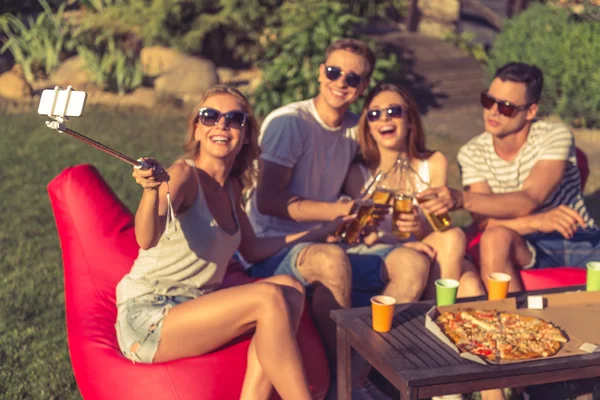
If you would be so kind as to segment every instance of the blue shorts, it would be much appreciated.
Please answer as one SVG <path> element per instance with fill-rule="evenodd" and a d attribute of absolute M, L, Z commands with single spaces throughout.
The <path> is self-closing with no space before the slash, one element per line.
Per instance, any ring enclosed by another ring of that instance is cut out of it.
<path fill-rule="evenodd" d="M 381 293 L 387 284 L 383 277 L 384 261 L 395 246 L 384 244 L 377 244 L 369 247 L 363 244 L 347 247 L 346 252 L 352 268 L 352 302 L 354 307 L 369 305 L 370 296 Z M 277 275 L 292 275 L 305 286 L 310 285 L 298 270 L 297 265 L 298 257 L 303 249 L 311 245 L 313 243 L 299 243 L 281 250 L 278 254 L 266 260 L 252 265 L 249 272 L 252 277 L 262 278 Z"/>
<path fill-rule="evenodd" d="M 115 327 L 119 346 L 121 351 L 124 356 L 134 362 L 147 363 L 152 363 L 155 355 L 158 348 L 163 320 L 170 309 L 175 306 L 193 298 L 182 296 L 170 296 L 150 294 L 130 299 L 120 306 Z"/>
<path fill-rule="evenodd" d="M 527 243 L 528 247 L 532 253 L 532 262 L 524 269 L 531 268 L 539 269 L 565 266 L 569 266 L 585 268 L 588 261 L 600 261 L 600 230 L 593 228 L 579 228 L 571 239 L 567 240 L 557 232 L 549 234 L 543 233 L 536 233 L 523 236 Z"/>

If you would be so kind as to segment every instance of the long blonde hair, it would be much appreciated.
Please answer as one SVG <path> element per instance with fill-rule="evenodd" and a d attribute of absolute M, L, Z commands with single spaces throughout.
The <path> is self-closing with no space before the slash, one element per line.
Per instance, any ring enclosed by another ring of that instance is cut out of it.
<path fill-rule="evenodd" d="M 362 159 L 364 163 L 368 168 L 373 169 L 377 168 L 380 162 L 380 152 L 374 139 L 370 134 L 367 117 L 367 113 L 372 100 L 380 93 L 390 91 L 399 94 L 408 105 L 405 110 L 406 114 L 403 118 L 412 125 L 408 130 L 406 148 L 409 158 L 426 159 L 434 152 L 426 148 L 424 131 L 416 102 L 413 97 L 406 89 L 394 84 L 386 83 L 380 83 L 370 91 L 364 103 L 363 109 L 360 117 L 358 129 L 358 140 L 362 155 Z"/>
<path fill-rule="evenodd" d="M 200 153 L 200 142 L 195 139 L 195 134 L 196 126 L 199 121 L 199 110 L 206 100 L 212 96 L 224 94 L 230 95 L 239 100 L 242 105 L 242 110 L 247 114 L 247 118 L 245 126 L 245 140 L 248 140 L 237 155 L 230 173 L 230 177 L 242 187 L 242 193 L 245 194 L 251 189 L 256 181 L 258 173 L 255 161 L 260 154 L 260 149 L 258 144 L 259 126 L 257 121 L 253 113 L 251 105 L 243 94 L 236 89 L 223 85 L 217 85 L 207 90 L 203 95 L 200 101 L 194 108 L 188 118 L 186 135 L 183 147 L 185 158 L 196 158 Z"/>

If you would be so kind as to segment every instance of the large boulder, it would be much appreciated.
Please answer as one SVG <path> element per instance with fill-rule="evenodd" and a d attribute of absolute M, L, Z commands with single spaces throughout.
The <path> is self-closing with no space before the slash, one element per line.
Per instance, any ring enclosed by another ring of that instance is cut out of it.
<path fill-rule="evenodd" d="M 31 88 L 23 76 L 18 66 L 15 66 L 9 71 L 0 74 L 0 96 L 8 99 L 19 100 L 28 99 L 31 95 Z"/>
<path fill-rule="evenodd" d="M 154 81 L 154 87 L 160 97 L 177 97 L 185 100 L 192 99 L 196 99 L 203 94 L 206 90 L 219 82 L 215 66 L 212 61 L 201 58 L 188 56 L 185 56 L 179 59 L 179 63 L 171 69 L 160 74 Z"/>
<path fill-rule="evenodd" d="M 187 56 L 175 50 L 170 48 L 158 46 L 144 47 L 140 53 L 140 59 L 142 66 L 143 75 L 150 77 L 156 77 L 160 75 L 174 70 L 182 61 Z"/>
<path fill-rule="evenodd" d="M 84 60 L 79 56 L 73 56 L 62 62 L 54 72 L 50 76 L 50 81 L 59 86 L 66 88 L 69 84 L 76 90 L 86 90 L 91 81 L 88 73 L 85 68 Z"/>
<path fill-rule="evenodd" d="M 420 17 L 418 29 L 418 32 L 426 36 L 441 37 L 448 33 L 455 32 L 456 25 L 460 18 L 460 0 L 418 0 L 418 9 Z"/>

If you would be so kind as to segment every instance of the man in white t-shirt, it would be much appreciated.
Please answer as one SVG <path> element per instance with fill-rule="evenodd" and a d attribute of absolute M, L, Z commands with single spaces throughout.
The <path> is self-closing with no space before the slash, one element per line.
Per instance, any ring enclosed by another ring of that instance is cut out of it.
<path fill-rule="evenodd" d="M 349 213 L 352 203 L 339 201 L 347 171 L 357 152 L 356 129 L 358 118 L 347 110 L 367 87 L 376 57 L 365 44 L 357 40 L 343 39 L 332 43 L 327 50 L 324 63 L 319 68 L 319 94 L 315 98 L 286 105 L 268 115 L 261 128 L 261 168 L 257 187 L 249 203 L 249 217 L 258 236 L 274 236 L 302 231 L 327 221 L 332 221 Z M 281 274 L 288 274 L 313 287 L 313 314 L 332 356 L 335 351 L 335 324 L 330 318 L 331 309 L 351 307 L 352 302 L 361 303 L 358 294 L 363 293 L 370 295 L 382 293 L 393 296 L 400 302 L 410 302 L 419 299 L 427 280 L 431 259 L 434 255 L 429 247 L 418 244 L 404 247 L 395 247 L 387 245 L 345 247 L 335 244 L 300 243 L 289 247 L 270 259 L 253 265 L 250 271 L 253 276 L 260 277 Z"/>
<path fill-rule="evenodd" d="M 589 261 L 600 259 L 600 232 L 587 211 L 583 200 L 581 180 L 576 160 L 576 150 L 573 135 L 564 124 L 535 120 L 543 84 L 543 72 L 536 67 L 521 63 L 510 63 L 498 69 L 488 90 L 481 94 L 486 132 L 472 139 L 459 150 L 458 158 L 465 192 L 446 188 L 432 190 L 439 198 L 422 205 L 427 211 L 438 213 L 462 207 L 472 212 L 476 222 L 483 231 L 480 244 L 481 270 L 484 283 L 490 272 L 504 272 L 511 275 L 510 292 L 523 289 L 517 270 L 525 268 L 549 268 L 564 265 L 582 267 Z"/>

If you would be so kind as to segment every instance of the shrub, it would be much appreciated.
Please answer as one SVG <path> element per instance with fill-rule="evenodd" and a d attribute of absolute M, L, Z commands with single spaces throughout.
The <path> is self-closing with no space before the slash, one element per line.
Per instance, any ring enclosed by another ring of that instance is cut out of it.
<path fill-rule="evenodd" d="M 351 13 L 347 2 L 337 1 L 303 0 L 290 0 L 283 4 L 274 16 L 273 27 L 265 31 L 264 40 L 265 55 L 258 63 L 263 73 L 261 83 L 251 95 L 255 112 L 260 116 L 264 116 L 271 111 L 285 104 L 314 96 L 318 93 L 318 67 L 322 62 L 326 49 L 332 41 L 345 37 L 359 37 L 356 29 L 366 22 L 365 18 Z M 399 69 L 395 55 L 386 58 L 379 57 L 374 70 L 371 81 L 373 85 L 378 81 L 388 78 L 398 79 Z M 352 110 L 356 112 L 360 109 L 360 104 L 354 104 Z M 367 42 L 371 41 L 361 38 Z"/>
<path fill-rule="evenodd" d="M 535 4 L 507 23 L 503 31 L 496 39 L 488 63 L 490 77 L 501 66 L 508 62 L 517 61 L 538 65 L 544 71 L 544 88 L 540 105 L 540 114 L 557 114 L 566 121 L 578 125 L 589 127 L 600 127 L 600 51 L 600 24 L 584 19 L 574 14 L 570 10 L 549 5 Z M 593 8 L 585 16 L 593 15 Z"/>
<path fill-rule="evenodd" d="M 7 39 L 0 49 L 0 53 L 10 51 L 14 59 L 22 68 L 26 80 L 30 83 L 34 82 L 37 77 L 43 77 L 48 75 L 57 67 L 68 51 L 72 51 L 74 47 L 74 40 L 69 29 L 63 25 L 63 15 L 66 3 L 61 4 L 55 14 L 46 0 L 38 0 L 44 12 L 39 13 L 35 19 L 30 15 L 24 23 L 19 16 L 7 13 L 0 16 L 0 31 L 6 35 Z"/>

